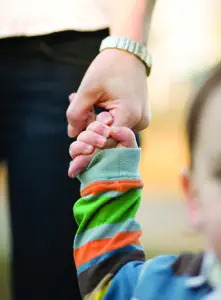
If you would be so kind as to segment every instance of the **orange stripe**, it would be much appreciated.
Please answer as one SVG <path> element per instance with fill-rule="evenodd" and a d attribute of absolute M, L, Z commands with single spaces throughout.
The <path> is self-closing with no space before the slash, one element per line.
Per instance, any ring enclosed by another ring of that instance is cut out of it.
<path fill-rule="evenodd" d="M 139 238 L 141 234 L 141 231 L 137 231 L 133 232 L 123 232 L 117 233 L 114 237 L 100 240 L 96 240 L 88 242 L 87 244 L 74 251 L 75 262 L 77 267 L 81 266 L 81 265 L 86 263 L 92 259 L 112 250 L 113 250 L 127 246 L 131 244 L 133 244 L 140 245 Z"/>
<path fill-rule="evenodd" d="M 141 180 L 129 179 L 127 180 L 113 180 L 111 181 L 109 180 L 94 182 L 88 185 L 84 188 L 81 191 L 81 197 L 86 196 L 90 194 L 97 194 L 101 193 L 105 191 L 114 190 L 120 192 L 125 192 L 133 188 L 141 188 L 143 187 L 143 183 Z"/>

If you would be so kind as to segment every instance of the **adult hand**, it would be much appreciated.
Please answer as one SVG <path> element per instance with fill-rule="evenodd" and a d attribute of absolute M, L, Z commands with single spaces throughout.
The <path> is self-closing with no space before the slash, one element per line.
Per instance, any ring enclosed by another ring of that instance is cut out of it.
<path fill-rule="evenodd" d="M 68 127 L 68 136 L 75 137 L 88 126 L 87 125 L 96 119 L 93 109 L 94 105 L 101 107 L 109 111 L 114 120 L 113 125 L 129 127 L 135 131 L 139 131 L 147 127 L 149 120 L 149 115 L 147 99 L 146 73 L 144 64 L 136 57 L 128 52 L 117 49 L 106 49 L 99 54 L 91 64 L 86 73 L 76 94 L 69 95 L 71 102 L 67 111 Z"/>

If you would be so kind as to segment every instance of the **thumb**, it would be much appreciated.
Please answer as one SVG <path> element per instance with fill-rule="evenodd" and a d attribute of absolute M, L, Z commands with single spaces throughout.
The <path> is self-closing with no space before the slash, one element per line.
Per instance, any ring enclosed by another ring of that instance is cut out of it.
<path fill-rule="evenodd" d="M 94 95 L 87 93 L 78 92 L 78 93 L 74 95 L 71 100 L 70 104 L 66 113 L 67 119 L 69 124 L 68 127 L 68 135 L 71 137 L 75 137 L 82 131 L 86 128 L 88 124 L 96 119 L 96 117 L 93 108 L 94 104 L 97 100 L 96 95 Z"/>
<path fill-rule="evenodd" d="M 113 126 L 121 127 L 122 126 L 127 127 L 132 129 L 136 126 L 140 119 L 140 115 L 135 107 L 130 107 L 129 105 L 125 107 L 125 105 L 122 105 L 110 110 L 110 112 L 114 119 Z"/>

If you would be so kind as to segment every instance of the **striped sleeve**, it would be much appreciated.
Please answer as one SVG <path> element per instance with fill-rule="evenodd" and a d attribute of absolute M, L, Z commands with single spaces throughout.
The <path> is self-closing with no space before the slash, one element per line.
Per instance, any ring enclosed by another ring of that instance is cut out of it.
<path fill-rule="evenodd" d="M 121 267 L 128 263 L 133 261 L 140 262 L 145 260 L 144 252 L 139 241 L 141 230 L 139 223 L 135 220 L 135 216 L 140 203 L 142 184 L 138 170 L 140 154 L 140 149 L 119 148 L 100 151 L 94 158 L 85 172 L 79 176 L 81 183 L 81 197 L 74 206 L 74 215 L 79 227 L 74 242 L 74 257 L 77 270 L 79 283 L 81 292 L 84 299 L 104 299 L 113 280 L 115 275 Z"/>

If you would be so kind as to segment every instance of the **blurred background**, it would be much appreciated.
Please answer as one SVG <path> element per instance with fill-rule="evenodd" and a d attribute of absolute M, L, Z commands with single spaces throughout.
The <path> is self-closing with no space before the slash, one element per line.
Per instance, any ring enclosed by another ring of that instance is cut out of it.
<path fill-rule="evenodd" d="M 220 61 L 221 45 L 220 41 L 221 31 L 221 21 L 220 17 L 221 7 L 221 0 L 158 0 L 153 18 L 149 43 L 149 48 L 153 56 L 153 67 L 151 76 L 148 80 L 149 97 L 152 113 L 152 120 L 150 128 L 142 132 L 142 145 L 143 151 L 141 165 L 141 171 L 145 186 L 142 205 L 138 215 L 143 227 L 143 242 L 148 257 L 161 253 L 201 249 L 203 241 L 200 235 L 195 232 L 189 227 L 184 203 L 179 183 L 179 175 L 183 166 L 187 165 L 188 157 L 185 143 L 184 124 L 186 105 L 191 96 L 205 78 L 209 69 Z M 9 285 L 10 237 L 10 229 L 7 196 L 7 168 L 2 164 L 0 168 L 0 300 L 6 300 L 10 299 Z"/>

